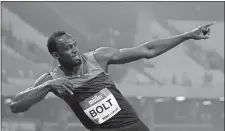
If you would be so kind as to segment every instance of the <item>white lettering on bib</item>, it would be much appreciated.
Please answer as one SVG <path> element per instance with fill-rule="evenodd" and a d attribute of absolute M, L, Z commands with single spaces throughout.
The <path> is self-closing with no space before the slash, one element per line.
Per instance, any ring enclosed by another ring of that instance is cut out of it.
<path fill-rule="evenodd" d="M 80 105 L 84 111 L 87 116 L 94 122 L 97 124 L 101 124 L 105 122 L 106 121 L 111 118 L 118 113 L 121 109 L 115 98 L 111 92 L 106 88 L 104 89 L 90 97 L 81 102 Z"/>

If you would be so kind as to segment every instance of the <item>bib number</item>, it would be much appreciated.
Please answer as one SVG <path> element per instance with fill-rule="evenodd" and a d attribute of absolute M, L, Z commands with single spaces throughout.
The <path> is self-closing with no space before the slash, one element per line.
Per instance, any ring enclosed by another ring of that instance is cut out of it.
<path fill-rule="evenodd" d="M 106 88 L 104 89 L 80 103 L 80 105 L 84 111 L 85 113 L 91 120 L 97 124 L 101 124 L 105 122 L 106 121 L 111 118 L 118 113 L 121 109 L 117 102 L 117 101 L 111 92 Z"/>

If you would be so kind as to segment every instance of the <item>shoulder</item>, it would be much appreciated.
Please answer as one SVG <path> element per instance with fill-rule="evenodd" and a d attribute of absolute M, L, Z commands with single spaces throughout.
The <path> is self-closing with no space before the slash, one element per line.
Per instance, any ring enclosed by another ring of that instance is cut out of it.
<path fill-rule="evenodd" d="M 109 61 L 118 51 L 119 53 L 119 50 L 115 48 L 111 47 L 101 47 L 93 51 L 93 54 L 96 59 L 102 61 L 100 60 Z"/>
<path fill-rule="evenodd" d="M 113 54 L 119 51 L 117 48 L 109 47 L 99 47 L 101 48 L 97 48 L 94 52 L 98 53 L 109 54 Z"/>

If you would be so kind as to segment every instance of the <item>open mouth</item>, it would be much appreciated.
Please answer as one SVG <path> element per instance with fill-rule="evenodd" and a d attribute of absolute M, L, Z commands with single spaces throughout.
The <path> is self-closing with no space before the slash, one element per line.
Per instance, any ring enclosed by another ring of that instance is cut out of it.
<path fill-rule="evenodd" d="M 79 52 L 76 51 L 74 54 L 75 55 L 72 55 L 73 58 L 78 59 L 80 58 Z"/>
<path fill-rule="evenodd" d="M 77 55 L 72 57 L 75 59 L 79 59 L 79 56 Z"/>
<path fill-rule="evenodd" d="M 80 58 L 79 55 L 73 55 L 72 57 L 75 59 L 79 59 Z"/>

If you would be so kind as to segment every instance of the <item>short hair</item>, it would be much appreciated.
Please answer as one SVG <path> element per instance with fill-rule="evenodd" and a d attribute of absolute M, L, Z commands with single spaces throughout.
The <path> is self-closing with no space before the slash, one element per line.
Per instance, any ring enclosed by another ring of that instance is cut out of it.
<path fill-rule="evenodd" d="M 57 40 L 59 37 L 64 35 L 67 34 L 65 31 L 59 31 L 55 32 L 48 38 L 47 45 L 49 53 L 56 52 L 57 52 L 58 48 L 57 47 Z"/>

